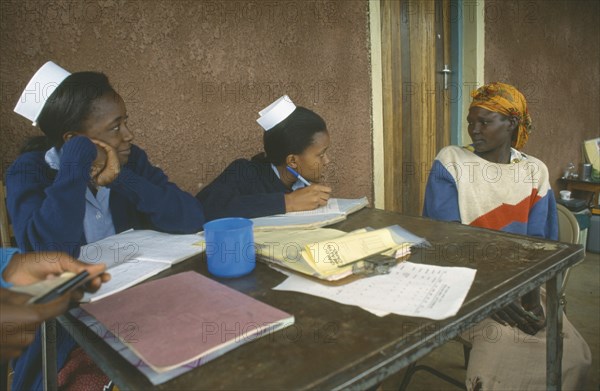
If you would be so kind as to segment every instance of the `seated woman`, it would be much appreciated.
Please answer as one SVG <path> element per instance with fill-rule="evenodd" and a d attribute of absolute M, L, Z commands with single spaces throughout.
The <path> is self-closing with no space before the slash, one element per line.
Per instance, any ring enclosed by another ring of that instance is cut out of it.
<path fill-rule="evenodd" d="M 46 136 L 31 141 L 7 172 L 7 204 L 17 243 L 22 251 L 43 250 L 64 251 L 75 257 L 79 255 L 81 245 L 96 241 L 131 228 L 146 228 L 173 233 L 192 233 L 200 231 L 204 222 L 203 209 L 196 199 L 173 184 L 159 168 L 152 166 L 143 150 L 132 144 L 134 137 L 127 124 L 128 117 L 124 101 L 112 87 L 104 74 L 93 72 L 70 73 L 49 61 L 34 76 L 24 91 L 14 111 L 37 124 Z M 35 342 L 16 362 L 13 389 L 41 389 L 40 345 L 38 337 Z M 63 368 L 69 354 L 76 345 L 64 332 L 58 332 L 58 369 Z M 47 86 L 57 86 L 48 97 Z M 31 92 L 39 89 L 42 85 L 42 96 Z M 71 381 L 58 376 L 63 385 Z M 80 383 L 74 387 L 89 385 Z"/>
<path fill-rule="evenodd" d="M 323 169 L 329 162 L 326 152 L 329 146 L 330 139 L 324 120 L 317 114 L 303 107 L 296 107 L 289 97 L 283 96 L 260 112 L 260 117 L 257 121 L 265 131 L 264 136 L 264 153 L 254 156 L 251 161 L 239 159 L 230 164 L 215 180 L 200 191 L 195 197 L 204 205 L 207 220 L 225 217 L 241 217 L 252 218 L 295 211 L 311 210 L 326 204 L 332 188 L 319 184 Z"/>
<path fill-rule="evenodd" d="M 554 240 L 559 237 L 555 199 L 550 186 L 548 171 L 543 162 L 519 151 L 527 141 L 532 126 L 524 96 L 512 86 L 501 83 L 489 83 L 474 92 L 467 119 L 468 131 L 473 143 L 467 147 L 449 146 L 442 149 L 435 159 L 427 184 L 423 215 L 439 220 L 456 221 L 464 224 Z M 538 288 L 467 331 L 463 336 L 473 343 L 467 374 L 467 389 L 472 390 L 522 390 L 546 388 L 546 341 L 544 301 Z M 565 317 L 563 317 L 564 349 L 562 368 L 563 389 L 581 389 L 585 384 L 585 377 L 591 362 L 591 352 L 583 339 Z M 491 329 L 494 335 L 492 339 L 488 336 Z"/>

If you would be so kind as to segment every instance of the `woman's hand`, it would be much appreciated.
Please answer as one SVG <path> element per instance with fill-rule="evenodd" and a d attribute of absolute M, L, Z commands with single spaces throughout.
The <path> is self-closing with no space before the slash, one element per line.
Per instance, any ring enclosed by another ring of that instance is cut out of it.
<path fill-rule="evenodd" d="M 36 329 L 41 322 L 59 315 L 67 310 L 71 299 L 71 295 L 64 295 L 48 303 L 42 304 L 25 304 L 32 297 L 22 293 L 18 293 L 5 289 L 0 289 L 0 327 L 1 331 L 0 348 L 0 355 L 2 362 L 9 359 L 19 356 L 24 349 L 34 340 Z"/>
<path fill-rule="evenodd" d="M 291 193 L 285 194 L 285 200 L 286 212 L 301 211 L 312 210 L 318 207 L 326 205 L 332 190 L 329 186 L 314 184 L 309 186 L 299 189 Z"/>
<path fill-rule="evenodd" d="M 64 253 L 56 252 L 30 252 L 32 253 L 15 254 L 6 267 L 2 275 L 4 280 L 15 285 L 29 285 L 61 274 L 67 271 L 78 273 L 86 269 L 91 276 L 97 276 L 84 285 L 87 292 L 95 292 L 100 288 L 101 284 L 110 280 L 110 275 L 105 272 L 106 268 L 106 264 L 87 264 L 75 259 Z"/>
<path fill-rule="evenodd" d="M 97 146 L 97 157 L 92 163 L 90 174 L 90 177 L 93 185 L 97 186 L 98 176 L 106 166 L 107 156 L 105 150 Z"/>
<path fill-rule="evenodd" d="M 546 324 L 546 320 L 543 308 L 539 300 L 539 296 L 533 292 L 526 295 L 518 302 L 511 303 L 506 307 L 492 315 L 492 318 L 496 321 L 501 324 L 519 328 L 522 331 L 530 335 L 534 335 L 539 331 L 544 328 Z M 533 300 L 536 296 L 538 300 Z"/>
<path fill-rule="evenodd" d="M 92 162 L 91 176 L 93 183 L 98 186 L 105 186 L 113 182 L 117 177 L 120 171 L 120 165 L 117 152 L 113 147 L 101 141 L 94 139 L 90 139 L 97 147 L 97 156 L 93 163 Z"/>

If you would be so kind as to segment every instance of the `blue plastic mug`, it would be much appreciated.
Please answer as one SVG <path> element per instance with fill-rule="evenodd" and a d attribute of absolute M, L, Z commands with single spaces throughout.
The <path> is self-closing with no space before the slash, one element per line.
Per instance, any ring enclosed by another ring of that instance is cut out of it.
<path fill-rule="evenodd" d="M 256 264 L 255 257 L 255 250 L 253 232 L 253 221 L 243 218 L 224 218 L 211 221 L 203 225 L 204 229 L 206 245 L 206 251 L 208 271 L 214 276 L 230 278 L 243 276 L 254 270 Z"/>

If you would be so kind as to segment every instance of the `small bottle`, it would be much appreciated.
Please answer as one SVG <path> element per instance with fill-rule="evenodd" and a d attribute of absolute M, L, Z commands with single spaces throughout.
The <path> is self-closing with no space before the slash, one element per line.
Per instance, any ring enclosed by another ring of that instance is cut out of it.
<path fill-rule="evenodd" d="M 575 173 L 575 166 L 571 161 L 566 167 L 563 177 L 565 179 L 570 179 L 572 178 L 574 173 Z"/>

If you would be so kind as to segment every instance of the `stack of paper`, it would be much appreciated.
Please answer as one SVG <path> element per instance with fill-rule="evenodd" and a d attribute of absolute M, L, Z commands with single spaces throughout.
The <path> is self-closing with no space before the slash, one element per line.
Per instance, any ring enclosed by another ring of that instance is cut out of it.
<path fill-rule="evenodd" d="M 395 258 L 406 256 L 410 251 L 410 246 L 421 243 L 424 239 L 415 236 L 397 226 L 392 226 L 386 228 L 375 230 L 362 229 L 349 233 L 333 229 L 322 228 L 313 230 L 283 230 L 264 232 L 255 232 L 255 242 L 257 246 L 257 254 L 263 259 L 292 270 L 322 279 L 331 281 L 338 280 L 351 275 L 356 271 L 357 263 L 374 255 L 384 253 Z"/>
<path fill-rule="evenodd" d="M 282 229 L 310 229 L 317 228 L 333 224 L 346 219 L 346 216 L 359 210 L 367 206 L 368 202 L 367 197 L 356 199 L 347 199 L 333 198 L 329 200 L 327 205 L 310 211 L 296 212 L 292 212 L 284 214 L 263 217 L 252 219 L 255 231 Z"/>

